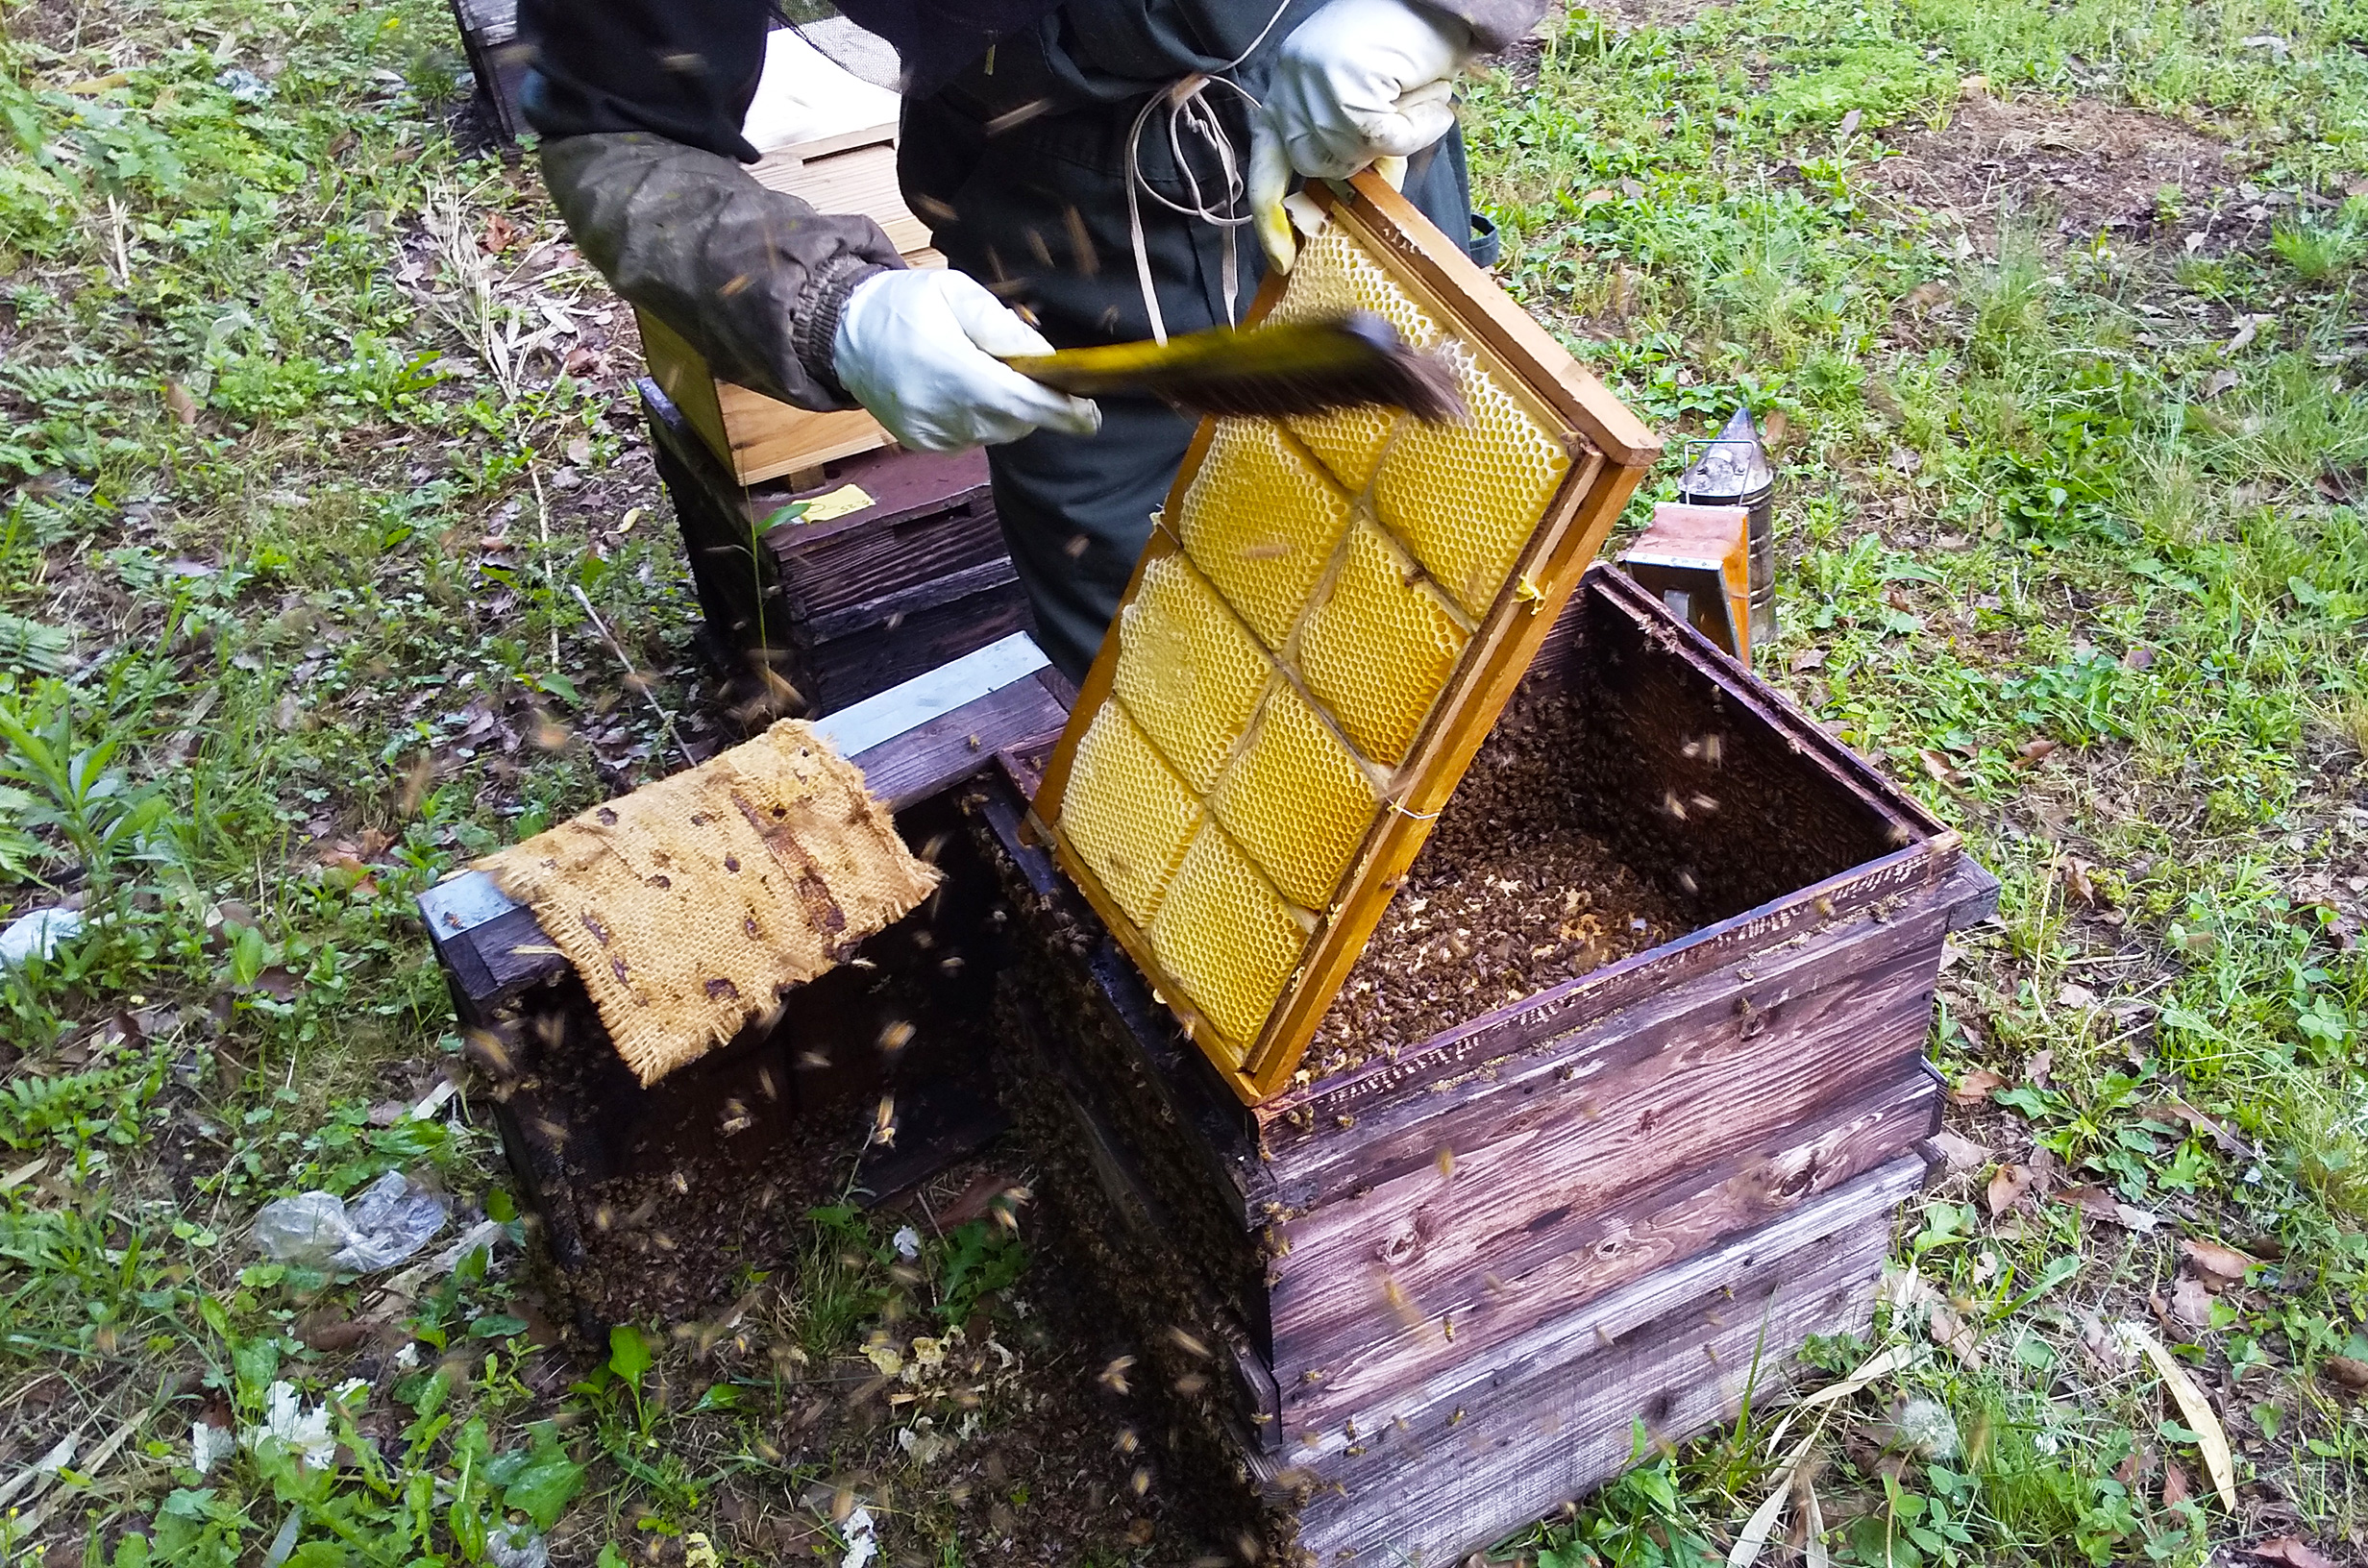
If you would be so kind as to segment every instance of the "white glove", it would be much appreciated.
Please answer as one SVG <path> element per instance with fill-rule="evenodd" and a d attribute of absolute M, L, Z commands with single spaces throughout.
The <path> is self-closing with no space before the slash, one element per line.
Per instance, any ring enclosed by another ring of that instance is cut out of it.
<path fill-rule="evenodd" d="M 903 447 L 937 453 L 1015 441 L 1041 428 L 1090 436 L 1100 428 L 1098 405 L 1056 391 L 1011 371 L 998 356 L 1051 354 L 1048 342 L 969 276 L 948 269 L 884 271 L 858 283 L 841 307 L 833 341 L 834 371 L 842 384 Z"/>
<path fill-rule="evenodd" d="M 1384 159 L 1404 159 L 1439 140 L 1453 126 L 1452 81 L 1473 53 L 1469 30 L 1462 22 L 1406 0 L 1331 0 L 1284 38 L 1261 110 L 1254 120 L 1247 195 L 1263 245 L 1278 270 L 1288 270 L 1296 248 L 1281 206 L 1293 173 L 1311 178 L 1345 178 Z"/>

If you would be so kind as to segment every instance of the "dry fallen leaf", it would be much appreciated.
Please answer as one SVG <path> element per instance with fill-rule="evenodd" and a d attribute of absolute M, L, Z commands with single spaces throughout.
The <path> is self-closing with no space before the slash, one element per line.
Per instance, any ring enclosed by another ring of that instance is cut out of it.
<path fill-rule="evenodd" d="M 2074 856 L 2067 856 L 2060 864 L 2060 875 L 2066 893 L 2084 906 L 2096 908 L 2100 901 L 2089 873 L 2093 869 L 2090 863 Z"/>
<path fill-rule="evenodd" d="M 2024 1064 L 2023 1078 L 2026 1083 L 2035 1087 L 2043 1087 L 2047 1084 L 2054 1061 L 2053 1049 L 2044 1049 L 2033 1054 Z"/>
<path fill-rule="evenodd" d="M 1960 787 L 1966 782 L 1965 775 L 1941 752 L 1929 748 L 1920 748 L 1917 754 L 1926 772 L 1936 782 L 1952 788 Z"/>
<path fill-rule="evenodd" d="M 1973 1070 L 1964 1075 L 1951 1091 L 1951 1098 L 1961 1106 L 1969 1106 L 1985 1102 L 1996 1090 L 2007 1087 L 2007 1080 L 1998 1073 L 1986 1068 Z"/>
<path fill-rule="evenodd" d="M 1952 1171 L 1971 1170 L 1988 1163 L 1992 1152 L 1986 1147 L 1946 1128 L 1933 1135 L 1930 1141 L 1942 1156 L 1948 1169 Z"/>
<path fill-rule="evenodd" d="M 2174 1460 L 2166 1462 L 2161 1503 L 2166 1509 L 2174 1507 L 2192 1494 L 2192 1484 L 2183 1465 Z"/>
<path fill-rule="evenodd" d="M 2118 1222 L 2116 1210 L 2121 1206 L 2108 1191 L 2092 1185 L 2077 1185 L 2060 1188 L 2054 1195 L 2055 1201 L 2073 1207 L 2091 1216 Z"/>
<path fill-rule="evenodd" d="M 1990 1215 L 1994 1218 L 2002 1216 L 2021 1203 L 2033 1185 L 2034 1175 L 2028 1167 L 2012 1164 L 2001 1164 L 1990 1177 L 1986 1188 L 1986 1199 Z"/>
<path fill-rule="evenodd" d="M 2356 1390 L 2368 1390 L 2368 1361 L 2347 1357 L 2330 1357 L 2322 1364 L 2322 1371 L 2331 1380 L 2344 1386 Z"/>
<path fill-rule="evenodd" d="M 2043 760 L 2059 747 L 2060 743 L 2051 739 L 2035 739 L 2019 747 L 2017 753 L 2018 765 L 2030 767 Z"/>
<path fill-rule="evenodd" d="M 167 380 L 164 389 L 164 402 L 175 422 L 185 428 L 195 426 L 199 412 L 195 400 L 186 387 L 177 380 Z"/>
<path fill-rule="evenodd" d="M 2253 1261 L 2243 1254 L 2217 1243 L 2189 1237 L 2181 1239 L 2180 1250 L 2203 1286 L 2214 1293 L 2242 1283 Z"/>
<path fill-rule="evenodd" d="M 2211 1295 L 2193 1275 L 2180 1278 L 2173 1288 L 2168 1305 L 2170 1316 L 2186 1328 L 2201 1331 L 2210 1328 Z"/>
<path fill-rule="evenodd" d="M 2291 1568 L 2334 1568 L 2330 1558 L 2297 1537 L 2288 1535 L 2267 1540 L 2246 1549 L 2252 1556 L 2260 1560 L 2284 1564 Z"/>

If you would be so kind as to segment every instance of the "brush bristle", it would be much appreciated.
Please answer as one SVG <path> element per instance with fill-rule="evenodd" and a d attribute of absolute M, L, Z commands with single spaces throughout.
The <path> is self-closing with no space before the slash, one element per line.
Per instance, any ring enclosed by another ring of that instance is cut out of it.
<path fill-rule="evenodd" d="M 1079 396 L 1133 391 L 1157 396 L 1187 413 L 1217 416 L 1304 417 L 1368 405 L 1399 407 L 1429 423 L 1442 423 L 1466 417 L 1451 364 L 1442 355 L 1411 349 L 1389 321 L 1370 311 L 1353 310 L 1332 318 L 1242 331 L 1221 328 L 1181 337 L 1161 348 L 1145 345 L 1081 351 L 1010 362 L 1024 374 Z"/>

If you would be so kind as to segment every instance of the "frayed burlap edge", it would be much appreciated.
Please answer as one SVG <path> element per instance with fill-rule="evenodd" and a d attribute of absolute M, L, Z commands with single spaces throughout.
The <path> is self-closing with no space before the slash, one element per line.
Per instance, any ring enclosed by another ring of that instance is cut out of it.
<path fill-rule="evenodd" d="M 731 1039 L 752 1019 L 775 1012 L 781 992 L 827 971 L 869 937 L 917 906 L 937 885 L 938 873 L 905 847 L 886 808 L 867 794 L 862 774 L 804 723 L 785 720 L 749 743 L 476 863 L 507 896 L 532 907 L 547 936 L 579 971 L 616 1049 L 646 1087 Z"/>

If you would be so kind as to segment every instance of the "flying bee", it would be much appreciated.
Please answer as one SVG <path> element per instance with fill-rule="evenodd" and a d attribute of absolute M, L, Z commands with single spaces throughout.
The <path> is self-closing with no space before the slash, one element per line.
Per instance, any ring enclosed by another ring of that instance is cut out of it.
<path fill-rule="evenodd" d="M 1179 1348 L 1197 1360 L 1208 1360 L 1213 1359 L 1212 1353 L 1206 1344 L 1180 1326 L 1172 1326 L 1168 1330 L 1169 1338 Z"/>
<path fill-rule="evenodd" d="M 470 1029 L 464 1035 L 464 1043 L 469 1053 L 486 1072 L 498 1078 L 515 1076 L 509 1051 L 497 1034 L 481 1029 Z"/>
<path fill-rule="evenodd" d="M 1122 1355 L 1109 1362 L 1099 1376 L 1098 1381 L 1113 1392 L 1122 1396 L 1130 1392 L 1126 1375 L 1136 1361 L 1132 1355 Z"/>

